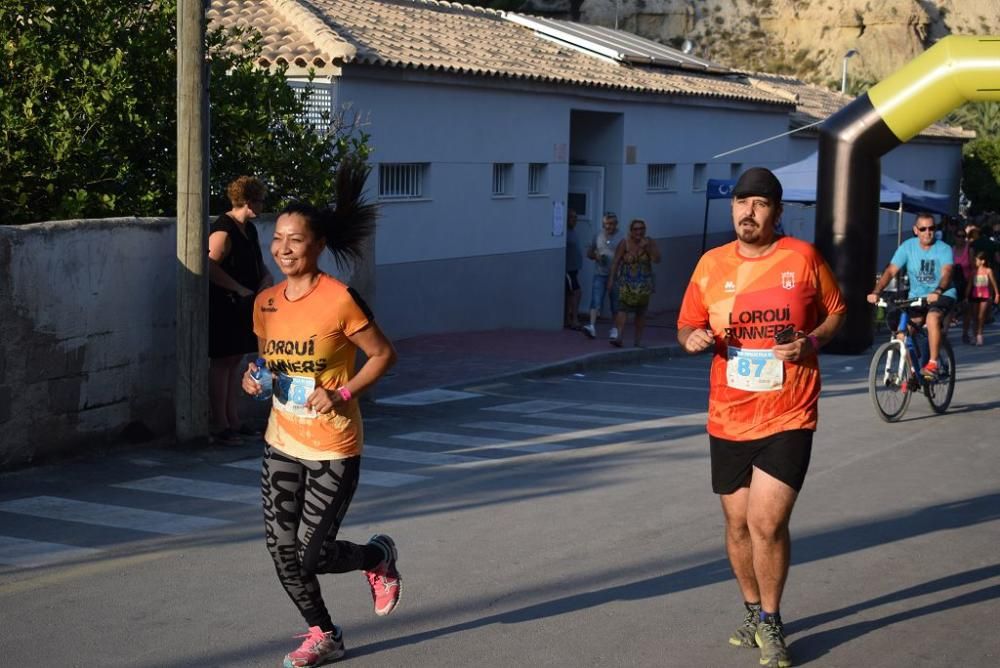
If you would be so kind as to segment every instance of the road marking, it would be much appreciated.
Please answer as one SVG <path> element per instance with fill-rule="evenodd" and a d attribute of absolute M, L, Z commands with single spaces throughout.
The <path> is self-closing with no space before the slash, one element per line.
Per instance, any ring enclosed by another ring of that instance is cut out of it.
<path fill-rule="evenodd" d="M 101 552 L 101 550 L 68 545 L 0 536 L 0 564 L 4 564 L 26 568 L 43 566 L 68 560 L 89 558 Z"/>
<path fill-rule="evenodd" d="M 394 472 L 388 472 L 370 469 L 363 465 L 361 471 L 361 482 L 366 485 L 392 488 L 427 480 L 425 476 Z M 227 463 L 223 465 L 230 467 L 259 472 L 261 468 L 261 458 L 252 458 Z M 367 454 L 368 446 L 364 446 L 365 454 Z"/>
<path fill-rule="evenodd" d="M 579 402 L 572 402 L 545 400 L 531 400 L 494 406 L 484 407 L 481 409 L 484 410 L 526 414 L 557 410 L 577 406 Z"/>
<path fill-rule="evenodd" d="M 627 376 L 635 377 L 658 378 L 672 380 L 688 380 L 699 381 L 704 383 L 708 383 L 708 373 L 696 375 L 684 375 L 673 373 L 640 373 L 632 372 L 610 371 L 608 375 Z"/>
<path fill-rule="evenodd" d="M 154 533 L 177 535 L 197 531 L 220 528 L 230 523 L 218 519 L 140 509 L 47 496 L 39 496 L 12 500 L 0 503 L 0 511 L 64 521 Z"/>
<path fill-rule="evenodd" d="M 380 471 L 368 469 L 362 466 L 360 477 L 361 484 L 387 488 L 403 486 L 430 479 L 428 477 L 404 473 L 390 472 Z"/>
<path fill-rule="evenodd" d="M 471 449 L 507 449 L 535 453 L 542 453 L 559 451 L 569 449 L 569 446 L 553 444 L 524 442 L 485 437 L 435 432 L 412 432 L 410 433 L 393 435 L 393 438 L 428 443 L 457 446 L 463 451 Z"/>
<path fill-rule="evenodd" d="M 380 405 L 397 406 L 421 406 L 445 402 L 467 399 L 481 396 L 482 395 L 470 392 L 440 389 L 434 389 L 377 399 L 376 403 Z"/>
<path fill-rule="evenodd" d="M 363 450 L 363 458 L 377 459 L 431 466 L 471 466 L 490 463 L 491 459 L 479 458 L 447 453 L 417 451 L 366 444 Z"/>
<path fill-rule="evenodd" d="M 468 428 L 503 431 L 533 435 L 556 436 L 569 436 L 576 432 L 565 428 L 549 426 L 517 423 L 498 421 L 476 421 L 459 425 L 464 428 Z M 594 438 L 591 436 L 583 436 L 586 438 Z"/>
<path fill-rule="evenodd" d="M 568 377 L 567 380 L 579 383 L 591 383 L 613 385 L 624 385 L 630 387 L 647 387 L 659 389 L 673 389 L 686 391 L 699 390 L 708 391 L 708 381 L 707 377 L 701 385 L 682 385 L 654 384 L 619 381 L 605 381 Z"/>
<path fill-rule="evenodd" d="M 581 409 L 593 412 L 600 412 L 623 413 L 630 415 L 650 416 L 660 418 L 679 416 L 684 416 L 693 414 L 692 409 L 672 408 L 668 407 L 658 408 L 644 408 L 613 404 L 593 403 L 582 406 Z M 700 411 L 699 414 L 705 416 L 705 411 Z"/>
<path fill-rule="evenodd" d="M 110 486 L 121 488 L 150 492 L 253 505 L 259 505 L 261 501 L 261 495 L 259 487 L 246 485 L 240 485 L 168 476 L 159 476 L 115 484 Z"/>
<path fill-rule="evenodd" d="M 556 413 L 537 413 L 530 416 L 532 418 L 539 418 L 558 421 L 589 424 L 612 425 L 621 425 L 629 422 L 626 416 L 613 417 L 578 414 Z"/>

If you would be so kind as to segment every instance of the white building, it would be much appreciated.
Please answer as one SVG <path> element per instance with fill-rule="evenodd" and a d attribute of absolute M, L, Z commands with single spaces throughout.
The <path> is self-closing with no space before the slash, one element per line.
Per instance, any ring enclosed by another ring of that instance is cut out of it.
<path fill-rule="evenodd" d="M 560 226 L 566 206 L 578 210 L 581 245 L 597 230 L 602 211 L 615 211 L 623 221 L 642 217 L 663 251 L 652 309 L 676 308 L 700 250 L 707 178 L 727 178 L 752 165 L 778 167 L 815 150 L 815 133 L 779 138 L 721 158 L 714 156 L 822 119 L 849 99 L 790 79 L 735 72 L 620 32 L 426 0 L 214 0 L 208 13 L 212 26 L 252 25 L 265 36 L 261 65 L 288 64 L 288 77 L 301 83 L 311 69 L 316 75 L 314 99 L 334 110 L 348 106 L 365 117 L 374 150 L 371 192 L 382 208 L 375 244 L 375 313 L 393 339 L 424 333 L 512 327 L 553 328 L 561 327 L 565 237 Z M 963 133 L 936 127 L 883 160 L 887 171 L 905 182 L 957 195 Z M 717 205 L 709 211 L 713 245 L 730 239 L 727 206 Z M 585 309 L 589 292 L 589 267 L 581 275 Z"/>

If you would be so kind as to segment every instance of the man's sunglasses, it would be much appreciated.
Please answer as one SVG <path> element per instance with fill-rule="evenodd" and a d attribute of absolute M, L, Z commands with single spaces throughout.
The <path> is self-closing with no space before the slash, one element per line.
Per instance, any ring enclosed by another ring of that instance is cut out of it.
<path fill-rule="evenodd" d="M 917 230 L 919 232 L 923 232 L 931 230 L 934 230 L 934 226 L 926 226 L 922 227 L 918 227 Z"/>

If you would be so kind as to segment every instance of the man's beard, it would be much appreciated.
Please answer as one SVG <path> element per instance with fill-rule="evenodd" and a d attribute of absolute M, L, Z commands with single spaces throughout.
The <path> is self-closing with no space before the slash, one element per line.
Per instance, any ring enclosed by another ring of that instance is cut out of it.
<path fill-rule="evenodd" d="M 740 241 L 753 244 L 762 242 L 764 239 L 764 226 L 754 221 L 745 219 L 738 224 L 737 229 L 737 236 Z"/>

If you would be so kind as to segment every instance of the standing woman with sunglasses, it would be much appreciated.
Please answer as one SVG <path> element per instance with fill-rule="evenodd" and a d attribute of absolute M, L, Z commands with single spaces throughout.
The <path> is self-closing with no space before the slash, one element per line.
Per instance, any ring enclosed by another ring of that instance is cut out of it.
<path fill-rule="evenodd" d="M 390 614 L 399 600 L 401 585 L 394 540 L 378 533 L 365 545 L 338 540 L 338 533 L 359 481 L 363 431 L 357 397 L 373 385 L 396 361 L 395 351 L 374 320 L 371 310 L 353 289 L 318 269 L 318 258 L 325 249 L 331 251 L 340 266 L 344 260 L 359 258 L 363 241 L 374 230 L 375 206 L 363 203 L 362 194 L 368 169 L 362 162 L 343 162 L 337 174 L 337 207 L 332 209 L 297 203 L 286 206 L 277 219 L 270 252 L 286 280 L 258 295 L 253 316 L 260 352 L 275 379 L 273 402 L 266 432 L 262 471 L 262 490 L 266 543 L 275 565 L 279 581 L 309 627 L 300 646 L 285 657 L 284 668 L 315 666 L 345 655 L 342 629 L 334 624 L 321 593 L 318 574 L 363 571 L 371 589 L 376 615 Z M 258 367 L 251 363 L 242 379 L 245 392 L 255 396 L 264 389 L 254 377 Z M 356 350 L 360 349 L 368 359 L 355 371 Z"/>
<path fill-rule="evenodd" d="M 659 262 L 661 258 L 660 252 L 654 240 L 646 236 L 646 220 L 636 218 L 631 221 L 628 236 L 618 244 L 612 264 L 607 290 L 618 289 L 618 309 L 615 315 L 614 326 L 618 333 L 617 337 L 610 340 L 611 345 L 621 347 L 628 312 L 634 313 L 634 345 L 640 347 L 649 302 L 654 289 L 654 278 L 652 265 Z"/>

